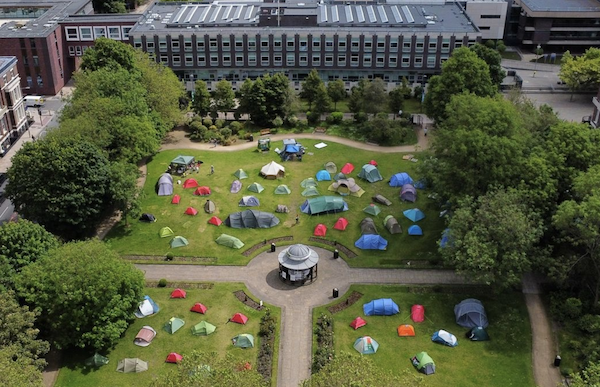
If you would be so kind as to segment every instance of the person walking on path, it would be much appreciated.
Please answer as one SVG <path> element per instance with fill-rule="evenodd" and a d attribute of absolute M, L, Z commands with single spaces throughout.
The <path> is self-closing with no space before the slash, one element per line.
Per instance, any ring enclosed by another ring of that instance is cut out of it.
<path fill-rule="evenodd" d="M 210 173 L 211 175 L 214 174 L 214 167 L 215 166 L 211 165 L 211 169 Z"/>
<path fill-rule="evenodd" d="M 426 126 L 423 131 L 424 132 L 424 136 L 427 136 L 428 130 L 428 129 Z"/>
<path fill-rule="evenodd" d="M 297 214 L 295 218 L 295 224 L 299 224 L 299 215 Z"/>

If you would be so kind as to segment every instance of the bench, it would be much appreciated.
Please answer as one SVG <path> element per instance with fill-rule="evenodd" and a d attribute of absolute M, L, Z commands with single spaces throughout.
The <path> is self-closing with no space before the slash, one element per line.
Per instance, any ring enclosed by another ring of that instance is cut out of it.
<path fill-rule="evenodd" d="M 261 136 L 271 134 L 271 130 L 269 129 L 262 129 L 261 131 L 260 129 L 260 134 Z"/>
<path fill-rule="evenodd" d="M 327 129 L 327 127 L 317 127 L 315 128 L 313 133 L 324 133 L 322 134 L 326 133 Z"/>

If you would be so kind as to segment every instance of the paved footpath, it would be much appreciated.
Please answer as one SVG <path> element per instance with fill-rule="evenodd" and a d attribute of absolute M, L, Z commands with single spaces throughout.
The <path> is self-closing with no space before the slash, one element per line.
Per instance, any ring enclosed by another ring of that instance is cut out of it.
<path fill-rule="evenodd" d="M 312 247 L 319 254 L 318 277 L 314 283 L 300 287 L 290 286 L 280 281 L 278 274 L 278 253 L 285 247 L 278 247 L 275 253 L 266 252 L 256 256 L 246 267 L 235 266 L 147 265 L 135 265 L 145 273 L 146 279 L 153 280 L 164 278 L 171 280 L 223 282 L 243 282 L 252 294 L 265 302 L 282 308 L 277 387 L 297 387 L 302 381 L 310 377 L 312 353 L 312 308 L 333 302 L 332 293 L 333 288 L 339 289 L 340 295 L 345 294 L 353 283 L 382 284 L 463 284 L 467 282 L 452 271 L 438 270 L 372 269 L 350 268 L 343 259 L 333 259 L 333 252 L 320 248 Z"/>

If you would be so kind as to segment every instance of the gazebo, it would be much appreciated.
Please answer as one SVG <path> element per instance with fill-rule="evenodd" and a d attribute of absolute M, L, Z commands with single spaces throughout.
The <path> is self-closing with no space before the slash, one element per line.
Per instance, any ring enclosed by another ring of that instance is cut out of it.
<path fill-rule="evenodd" d="M 282 251 L 278 256 L 279 264 L 279 277 L 284 282 L 293 285 L 302 285 L 306 283 L 311 283 L 316 280 L 318 271 L 317 266 L 319 258 L 318 254 L 310 248 L 301 244 L 296 244 L 290 246 Z"/>

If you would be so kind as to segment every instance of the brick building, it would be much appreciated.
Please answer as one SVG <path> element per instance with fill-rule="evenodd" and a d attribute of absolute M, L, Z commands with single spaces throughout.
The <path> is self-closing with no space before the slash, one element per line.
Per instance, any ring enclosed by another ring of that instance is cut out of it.
<path fill-rule="evenodd" d="M 21 92 L 20 81 L 18 70 L 18 60 L 14 57 L 10 57 L 0 56 L 0 156 L 4 154 L 9 148 L 12 143 L 28 128 L 28 123 L 23 102 L 23 97 Z"/>

